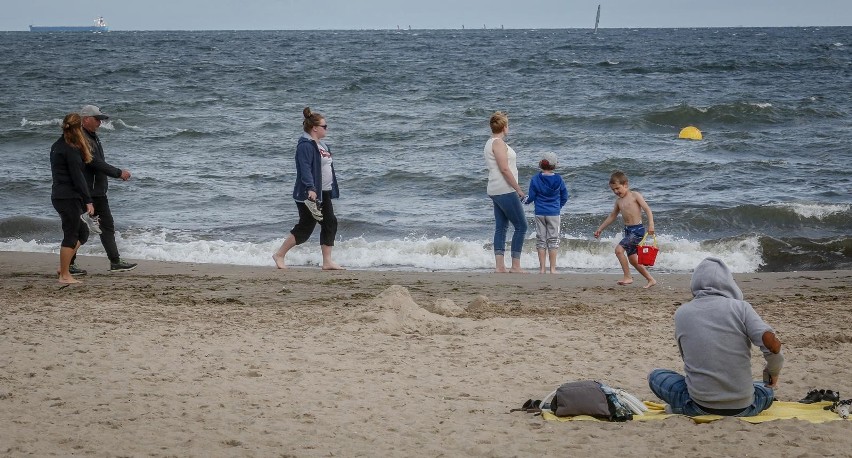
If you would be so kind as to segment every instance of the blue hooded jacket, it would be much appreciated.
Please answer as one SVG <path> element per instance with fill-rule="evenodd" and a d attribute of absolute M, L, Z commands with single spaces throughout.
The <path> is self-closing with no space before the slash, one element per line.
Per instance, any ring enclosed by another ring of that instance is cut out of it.
<path fill-rule="evenodd" d="M 532 177 L 525 202 L 526 204 L 535 203 L 535 215 L 540 216 L 559 216 L 562 208 L 567 202 L 569 197 L 567 189 L 562 178 L 559 174 L 546 175 L 541 172 Z"/>
<path fill-rule="evenodd" d="M 296 167 L 296 180 L 293 192 L 293 199 L 299 202 L 307 200 L 309 191 L 313 190 L 317 196 L 317 202 L 322 202 L 322 165 L 320 152 L 317 143 L 306 133 L 300 137 L 297 145 L 295 157 Z M 333 163 L 332 164 L 332 180 L 331 198 L 339 198 L 339 190 Z M 330 148 L 323 144 L 326 150 L 330 152 Z"/>

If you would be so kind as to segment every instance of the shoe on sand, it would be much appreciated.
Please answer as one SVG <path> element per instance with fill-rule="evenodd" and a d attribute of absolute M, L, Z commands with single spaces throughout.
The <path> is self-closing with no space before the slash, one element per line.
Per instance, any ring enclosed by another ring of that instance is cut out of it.
<path fill-rule="evenodd" d="M 815 389 L 808 392 L 806 396 L 802 399 L 798 401 L 800 403 L 809 404 L 822 401 L 822 399 L 825 393 L 825 390 L 817 390 Z"/>
<path fill-rule="evenodd" d="M 102 230 L 99 224 L 99 217 L 97 216 L 92 217 L 87 213 L 83 213 L 81 216 L 81 220 L 86 223 L 90 231 L 96 234 L 101 234 Z"/>
<path fill-rule="evenodd" d="M 75 275 L 82 276 L 88 275 L 86 270 L 79 267 L 75 264 L 71 264 L 69 267 L 69 271 L 71 275 Z"/>
<path fill-rule="evenodd" d="M 307 208 L 311 213 L 315 220 L 322 222 L 323 218 L 321 210 L 315 201 L 305 200 L 304 203 Z"/>
<path fill-rule="evenodd" d="M 132 270 L 137 267 L 137 263 L 129 263 L 119 259 L 119 261 L 115 263 L 110 263 L 110 272 L 123 272 Z"/>

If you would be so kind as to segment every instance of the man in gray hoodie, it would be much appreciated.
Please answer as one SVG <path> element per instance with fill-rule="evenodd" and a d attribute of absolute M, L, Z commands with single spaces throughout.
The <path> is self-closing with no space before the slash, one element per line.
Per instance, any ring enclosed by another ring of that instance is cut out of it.
<path fill-rule="evenodd" d="M 706 258 L 695 268 L 691 282 L 693 300 L 680 306 L 675 313 L 675 335 L 684 364 L 685 376 L 666 369 L 655 369 L 648 376 L 650 389 L 670 406 L 671 412 L 691 416 L 711 414 L 731 416 L 753 416 L 768 408 L 774 400 L 774 392 L 784 360 L 780 342 L 771 327 L 763 321 L 750 304 L 746 302 L 729 269 L 720 259 Z M 751 344 L 761 349 L 766 363 L 763 373 L 763 381 L 753 381 L 751 363 Z"/>

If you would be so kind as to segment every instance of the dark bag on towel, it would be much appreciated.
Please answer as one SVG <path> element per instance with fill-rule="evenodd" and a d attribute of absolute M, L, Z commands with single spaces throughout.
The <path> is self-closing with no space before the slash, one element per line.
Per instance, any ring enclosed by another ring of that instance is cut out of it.
<path fill-rule="evenodd" d="M 556 416 L 564 416 L 587 415 L 607 418 L 611 417 L 611 413 L 606 394 L 603 392 L 599 383 L 595 381 L 588 380 L 586 381 L 578 381 L 565 383 L 558 388 L 550 406 Z"/>

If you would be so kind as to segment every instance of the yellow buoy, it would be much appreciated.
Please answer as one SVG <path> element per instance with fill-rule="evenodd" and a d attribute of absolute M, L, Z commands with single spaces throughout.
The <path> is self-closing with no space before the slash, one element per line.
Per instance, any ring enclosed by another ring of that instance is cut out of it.
<path fill-rule="evenodd" d="M 702 135 L 701 131 L 697 128 L 693 126 L 687 126 L 680 131 L 679 136 L 680 139 L 700 140 L 702 139 Z"/>

